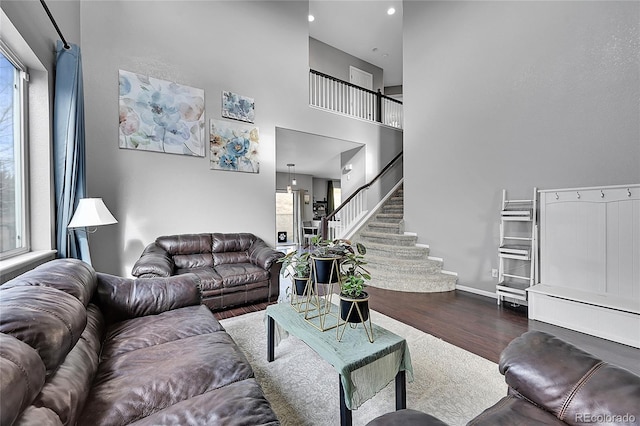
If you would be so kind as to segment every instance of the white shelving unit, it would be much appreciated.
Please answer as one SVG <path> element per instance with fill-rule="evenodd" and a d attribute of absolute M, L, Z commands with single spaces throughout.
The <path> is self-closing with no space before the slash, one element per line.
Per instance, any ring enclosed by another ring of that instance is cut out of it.
<path fill-rule="evenodd" d="M 498 283 L 496 287 L 497 303 L 501 304 L 505 298 L 511 299 L 515 303 L 527 305 L 527 289 L 535 284 L 536 280 L 537 236 L 537 189 L 533 188 L 533 199 L 508 199 L 506 190 L 503 190 L 502 199 L 502 207 L 500 217 L 500 245 L 498 250 L 499 266 Z"/>

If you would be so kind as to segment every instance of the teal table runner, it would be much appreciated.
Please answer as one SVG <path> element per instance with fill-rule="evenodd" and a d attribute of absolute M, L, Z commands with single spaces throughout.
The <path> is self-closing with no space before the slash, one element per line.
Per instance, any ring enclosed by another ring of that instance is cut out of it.
<path fill-rule="evenodd" d="M 373 323 L 374 342 L 370 343 L 361 324 L 354 330 L 348 325 L 341 342 L 337 341 L 335 328 L 322 332 L 305 321 L 303 313 L 297 313 L 288 303 L 267 306 L 266 315 L 274 319 L 276 324 L 276 346 L 279 341 L 283 330 L 302 340 L 323 359 L 334 367 L 341 377 L 345 398 L 345 404 L 348 409 L 355 409 L 389 384 L 400 371 L 405 371 L 407 381 L 413 381 L 413 372 L 408 345 L 405 339 Z M 333 317 L 328 317 L 327 321 L 338 320 Z"/>

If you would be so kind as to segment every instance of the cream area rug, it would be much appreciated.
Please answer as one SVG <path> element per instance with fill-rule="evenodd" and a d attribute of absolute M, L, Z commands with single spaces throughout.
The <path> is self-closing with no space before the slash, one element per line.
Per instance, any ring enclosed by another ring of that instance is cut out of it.
<path fill-rule="evenodd" d="M 221 321 L 224 327 L 243 351 L 253 367 L 255 375 L 282 424 L 286 426 L 331 426 L 340 424 L 338 374 L 334 369 L 294 335 L 282 340 L 275 350 L 275 360 L 269 364 L 266 360 L 266 333 L 265 312 L 261 311 L 227 319 Z M 503 376 L 499 373 L 497 364 L 459 348 L 377 312 L 371 312 L 373 322 L 405 338 L 409 345 L 415 380 L 407 383 L 407 407 L 428 413 L 451 425 L 463 425 L 507 394 L 507 388 Z M 395 410 L 395 386 L 393 380 L 388 386 L 353 412 L 353 425 L 363 425 L 380 415 Z M 345 331 L 365 333 L 361 328 Z"/>

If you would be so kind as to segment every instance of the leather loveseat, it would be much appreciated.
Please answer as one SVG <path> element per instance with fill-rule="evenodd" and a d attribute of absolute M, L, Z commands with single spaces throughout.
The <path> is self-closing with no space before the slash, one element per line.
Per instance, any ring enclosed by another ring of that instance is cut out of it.
<path fill-rule="evenodd" d="M 623 425 L 640 425 L 640 377 L 625 369 L 607 363 L 580 349 L 550 334 L 538 331 L 528 331 L 511 342 L 500 355 L 499 370 L 505 377 L 508 388 L 507 395 L 496 403 L 468 422 L 466 426 L 563 425 L 583 426 L 590 424 Z M 444 426 L 443 422 L 435 417 L 412 409 L 407 409 L 385 414 L 369 422 L 366 426 Z"/>
<path fill-rule="evenodd" d="M 0 425 L 123 425 L 133 423 L 137 425 L 275 425 L 279 423 L 254 376 L 251 366 L 241 351 L 208 309 L 200 304 L 199 279 L 194 273 L 174 277 L 136 280 L 97 273 L 86 263 L 70 259 L 59 259 L 44 264 L 0 286 Z"/>
<path fill-rule="evenodd" d="M 162 236 L 147 246 L 133 268 L 132 275 L 139 278 L 164 277 L 194 272 L 200 279 L 202 292 L 202 303 L 208 306 L 213 312 L 250 303 L 277 301 L 279 294 L 279 279 L 281 264 L 275 261 L 285 255 L 271 248 L 261 239 L 250 233 L 208 233 L 204 234 L 189 234 Z"/>

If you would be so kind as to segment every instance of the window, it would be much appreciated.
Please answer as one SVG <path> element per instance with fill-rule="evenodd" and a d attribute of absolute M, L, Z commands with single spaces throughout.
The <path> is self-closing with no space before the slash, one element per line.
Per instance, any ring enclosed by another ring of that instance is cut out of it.
<path fill-rule="evenodd" d="M 26 75 L 26 69 L 12 52 L 4 44 L 0 44 L 0 258 L 10 257 L 28 251 L 27 220 L 25 204 L 26 200 L 25 147 L 25 126 L 27 115 L 25 105 Z"/>

